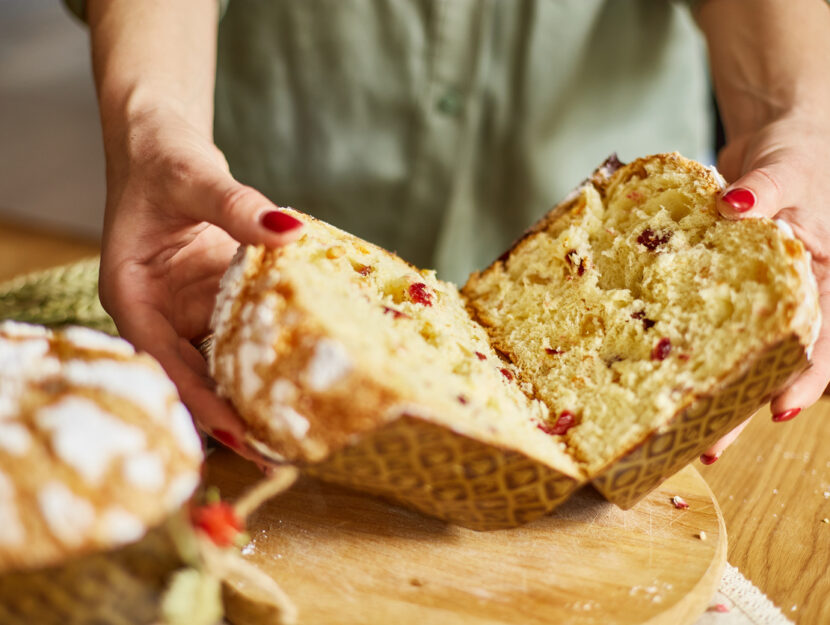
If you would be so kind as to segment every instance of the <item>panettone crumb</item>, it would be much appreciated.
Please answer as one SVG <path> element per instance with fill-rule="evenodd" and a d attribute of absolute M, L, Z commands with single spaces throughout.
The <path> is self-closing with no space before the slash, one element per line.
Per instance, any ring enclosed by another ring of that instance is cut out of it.
<path fill-rule="evenodd" d="M 566 432 L 568 445 L 591 473 L 600 469 L 650 432 L 666 423 L 683 406 L 727 377 L 769 340 L 782 339 L 780 327 L 810 333 L 798 327 L 798 317 L 809 304 L 799 286 L 796 266 L 807 265 L 803 246 L 769 220 L 728 221 L 719 217 L 713 200 L 721 183 L 705 168 L 676 155 L 637 160 L 609 178 L 596 175 L 569 204 L 544 220 L 507 255 L 481 274 L 474 274 L 462 291 L 474 316 L 484 324 L 497 349 L 509 356 L 554 415 L 566 410 L 577 416 L 577 424 Z"/>

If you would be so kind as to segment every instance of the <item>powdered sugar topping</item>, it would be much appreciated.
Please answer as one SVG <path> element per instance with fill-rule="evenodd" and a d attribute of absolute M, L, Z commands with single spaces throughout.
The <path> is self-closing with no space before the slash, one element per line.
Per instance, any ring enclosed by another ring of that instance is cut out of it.
<path fill-rule="evenodd" d="M 90 483 L 97 486 L 101 481 L 114 458 L 143 450 L 146 443 L 146 436 L 141 429 L 124 423 L 114 416 L 101 410 L 96 404 L 85 398 L 68 397 L 56 403 L 48 406 L 40 410 L 36 417 L 37 422 L 43 430 L 51 433 L 51 445 L 57 456 Z"/>
<path fill-rule="evenodd" d="M 145 451 L 133 455 L 125 459 L 122 466 L 125 479 L 133 486 L 151 492 L 156 492 L 163 487 L 165 480 L 165 470 L 163 461 L 160 455 L 154 452 Z"/>
<path fill-rule="evenodd" d="M 108 541 L 117 545 L 124 544 L 136 541 L 145 534 L 146 528 L 139 518 L 132 514 L 122 508 L 116 507 L 111 507 L 104 512 L 100 520 L 100 525 L 101 531 Z"/>
<path fill-rule="evenodd" d="M 59 482 L 53 481 L 48 483 L 37 493 L 37 499 L 42 516 L 53 535 L 65 545 L 76 546 L 84 542 L 95 521 L 95 509 L 89 501 L 78 496 L 66 486 Z"/>
<path fill-rule="evenodd" d="M 345 377 L 353 368 L 352 361 L 345 347 L 339 342 L 332 339 L 324 338 L 317 341 L 312 357 L 303 373 L 306 384 L 314 391 L 324 391 Z"/>
<path fill-rule="evenodd" d="M 92 361 L 72 360 L 64 363 L 63 374 L 66 380 L 75 385 L 96 388 L 119 396 L 141 407 L 155 420 L 160 421 L 167 415 L 170 400 L 177 397 L 175 388 L 172 383 L 161 370 L 138 363 L 109 360 L 98 360 Z"/>
<path fill-rule="evenodd" d="M 128 357 L 134 355 L 135 351 L 131 344 L 124 340 L 81 326 L 71 326 L 62 331 L 64 338 L 75 346 L 84 349 L 105 352 L 110 354 Z"/>
<path fill-rule="evenodd" d="M 32 441 L 30 433 L 22 424 L 0 420 L 0 450 L 16 456 L 20 456 L 24 454 L 29 450 Z"/>

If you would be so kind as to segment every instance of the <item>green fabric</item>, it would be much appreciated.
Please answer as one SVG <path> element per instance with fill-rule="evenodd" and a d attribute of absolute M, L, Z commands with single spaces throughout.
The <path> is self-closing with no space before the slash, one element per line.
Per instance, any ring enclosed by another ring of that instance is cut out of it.
<path fill-rule="evenodd" d="M 232 0 L 219 26 L 215 134 L 236 178 L 261 190 L 277 204 L 294 206 L 392 250 L 421 267 L 435 267 L 443 278 L 462 283 L 471 270 L 484 267 L 546 210 L 561 199 L 613 151 L 625 160 L 655 152 L 676 150 L 694 159 L 711 160 L 713 126 L 703 43 L 686 3 L 656 0 Z M 82 14 L 82 1 L 65 0 Z"/>
<path fill-rule="evenodd" d="M 117 336 L 115 324 L 102 307 L 98 298 L 98 258 L 91 258 L 80 262 L 22 276 L 0 285 L 0 320 L 9 319 L 55 327 L 70 325 L 82 325 Z"/>
<path fill-rule="evenodd" d="M 263 191 L 277 204 L 293 206 L 395 251 L 418 266 L 435 267 L 441 277 L 463 283 L 469 271 L 486 266 L 541 214 L 556 203 L 613 151 L 624 160 L 655 152 L 677 150 L 690 157 L 709 161 L 713 137 L 703 43 L 686 5 L 659 0 L 406 0 L 392 1 L 324 0 L 255 2 L 232 0 L 220 25 L 216 103 L 215 137 L 237 178 Z"/>

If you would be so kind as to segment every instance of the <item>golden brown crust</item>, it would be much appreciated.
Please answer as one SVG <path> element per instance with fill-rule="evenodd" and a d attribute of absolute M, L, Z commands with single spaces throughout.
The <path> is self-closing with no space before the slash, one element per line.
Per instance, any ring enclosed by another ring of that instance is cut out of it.
<path fill-rule="evenodd" d="M 316 462 L 346 445 L 356 436 L 379 426 L 395 416 L 393 408 L 404 401 L 377 378 L 353 367 L 333 384 L 322 390 L 316 390 L 306 374 L 313 365 L 319 346 L 326 341 L 333 341 L 305 310 L 293 306 L 290 288 L 278 278 L 279 272 L 272 264 L 276 261 L 262 250 L 250 249 L 238 262 L 244 263 L 246 282 L 235 302 L 229 323 L 217 331 L 211 363 L 213 374 L 220 380 L 220 392 L 230 399 L 248 425 L 250 438 L 269 449 L 271 457 L 299 463 Z M 274 316 L 268 322 L 279 332 L 260 346 L 267 352 L 266 361 L 255 363 L 253 372 L 262 382 L 252 394 L 244 392 L 243 382 L 250 373 L 242 361 L 245 338 L 241 336 L 245 312 L 262 306 L 271 308 Z M 280 298 L 266 300 L 269 294 L 280 293 Z M 279 399 L 280 388 L 287 396 Z M 269 274 L 277 276 L 272 284 Z"/>
<path fill-rule="evenodd" d="M 56 334 L 39 327 L 7 322 L 0 325 L 0 501 L 0 516 L 4 529 L 0 541 L 0 571 L 27 570 L 57 564 L 76 556 L 110 549 L 138 540 L 180 507 L 197 486 L 202 458 L 201 442 L 187 412 L 162 368 L 150 356 L 134 353 L 128 343 L 76 327 Z"/>

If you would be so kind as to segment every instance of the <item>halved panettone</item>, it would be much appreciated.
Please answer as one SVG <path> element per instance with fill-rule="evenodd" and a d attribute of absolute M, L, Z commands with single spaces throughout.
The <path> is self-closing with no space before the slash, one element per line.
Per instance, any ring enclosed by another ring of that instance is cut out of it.
<path fill-rule="evenodd" d="M 570 453 L 593 476 L 614 465 L 596 484 L 610 498 L 626 508 L 769 400 L 794 372 L 805 368 L 808 348 L 816 339 L 820 324 L 816 284 L 810 271 L 809 255 L 786 224 L 763 219 L 724 220 L 714 204 L 723 182 L 717 173 L 674 153 L 640 159 L 626 166 L 603 167 L 570 198 L 533 227 L 507 254 L 480 274 L 474 274 L 462 290 L 474 317 L 485 326 L 494 346 L 513 361 L 552 413 L 570 412 L 574 423 L 564 436 Z"/>
<path fill-rule="evenodd" d="M 564 450 L 564 445 L 540 429 L 549 418 L 545 405 L 533 399 L 530 387 L 519 382 L 516 369 L 491 349 L 485 330 L 471 320 L 455 287 L 437 280 L 432 272 L 419 271 L 394 255 L 317 220 L 292 212 L 306 223 L 302 239 L 279 250 L 243 247 L 224 278 L 214 317 L 215 338 L 210 365 L 221 394 L 229 397 L 249 426 L 251 443 L 272 459 L 315 465 L 312 471 L 321 477 L 406 501 L 421 510 L 473 526 L 516 525 L 530 513 L 541 514 L 567 495 L 585 476 Z"/>
<path fill-rule="evenodd" d="M 768 220 L 732 222 L 719 218 L 713 204 L 722 184 L 713 172 L 677 155 L 657 155 L 620 167 L 608 162 L 572 196 L 543 219 L 504 257 L 470 280 L 461 292 L 381 249 L 300 213 L 291 213 L 306 224 L 301 240 L 281 249 L 242 248 L 224 279 L 214 315 L 215 341 L 210 372 L 250 427 L 250 442 L 273 460 L 300 463 L 320 477 L 394 498 L 423 511 L 477 529 L 513 526 L 549 511 L 581 483 L 593 478 L 608 496 L 625 507 L 706 448 L 705 444 L 751 413 L 803 365 L 819 324 L 816 289 L 802 244 Z M 754 372 L 739 391 L 745 373 L 748 366 Z"/>

